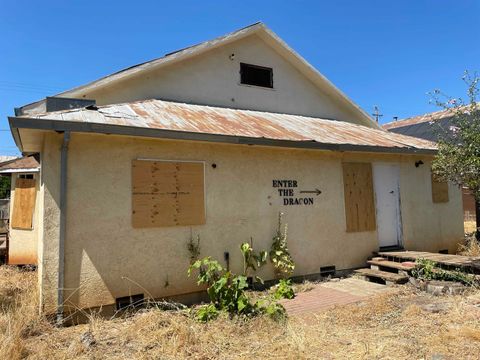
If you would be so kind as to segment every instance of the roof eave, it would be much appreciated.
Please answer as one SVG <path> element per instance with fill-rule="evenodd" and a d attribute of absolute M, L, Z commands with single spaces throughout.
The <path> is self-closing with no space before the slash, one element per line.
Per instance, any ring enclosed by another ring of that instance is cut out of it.
<path fill-rule="evenodd" d="M 22 153 L 23 151 L 23 144 L 22 144 L 20 135 L 18 131 L 18 127 L 15 127 L 12 123 L 12 119 L 14 119 L 14 117 L 8 117 L 9 124 L 10 128 L 10 131 L 16 145 Z"/>
<path fill-rule="evenodd" d="M 200 133 L 194 132 L 157 129 L 118 125 L 59 120 L 27 118 L 23 117 L 9 117 L 9 122 L 13 133 L 18 133 L 18 129 L 31 129 L 60 132 L 67 131 L 83 133 L 92 133 L 118 135 L 179 140 L 201 141 L 242 145 L 252 145 L 304 149 L 311 149 L 342 152 L 368 152 L 377 153 L 433 155 L 438 151 L 434 149 L 408 147 L 391 147 L 364 145 L 323 143 L 314 141 L 299 141 L 229 135 Z M 21 145 L 21 139 L 18 134 L 18 140 Z"/>
<path fill-rule="evenodd" d="M 29 168 L 11 169 L 4 169 L 0 170 L 0 174 L 20 173 L 37 173 L 41 170 L 38 167 L 36 168 Z"/>

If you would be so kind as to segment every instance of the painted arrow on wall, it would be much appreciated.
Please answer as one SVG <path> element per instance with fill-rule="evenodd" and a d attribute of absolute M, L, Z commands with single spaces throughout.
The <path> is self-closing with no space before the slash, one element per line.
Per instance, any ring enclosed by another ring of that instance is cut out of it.
<path fill-rule="evenodd" d="M 317 195 L 317 196 L 321 194 L 322 192 L 318 189 L 314 189 L 316 190 L 308 191 L 300 191 L 300 193 L 312 193 Z"/>

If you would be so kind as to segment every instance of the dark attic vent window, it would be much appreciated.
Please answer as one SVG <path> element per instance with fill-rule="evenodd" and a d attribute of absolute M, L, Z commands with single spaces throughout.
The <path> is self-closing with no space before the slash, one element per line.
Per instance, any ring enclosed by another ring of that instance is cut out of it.
<path fill-rule="evenodd" d="M 241 84 L 251 85 L 263 87 L 268 88 L 273 88 L 273 72 L 272 68 L 264 67 L 256 65 L 248 64 L 244 63 L 240 63 Z"/>

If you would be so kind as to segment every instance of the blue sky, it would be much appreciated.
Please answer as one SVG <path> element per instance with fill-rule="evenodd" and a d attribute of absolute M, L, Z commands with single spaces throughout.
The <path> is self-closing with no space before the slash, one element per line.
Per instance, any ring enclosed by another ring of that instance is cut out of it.
<path fill-rule="evenodd" d="M 462 96 L 466 93 L 461 78 L 463 70 L 480 71 L 480 0 L 433 0 L 375 1 L 371 0 L 301 1 L 183 1 L 171 2 L 138 0 L 134 1 L 48 1 L 0 0 L 0 154 L 16 154 L 16 149 L 8 129 L 7 116 L 13 114 L 13 108 L 90 81 L 128 66 L 158 57 L 170 51 L 219 36 L 258 21 L 262 21 L 370 114 L 378 104 L 384 116 L 382 122 L 390 121 L 393 116 L 404 117 L 437 110 L 428 100 L 427 91 L 438 88 L 453 96 Z"/>

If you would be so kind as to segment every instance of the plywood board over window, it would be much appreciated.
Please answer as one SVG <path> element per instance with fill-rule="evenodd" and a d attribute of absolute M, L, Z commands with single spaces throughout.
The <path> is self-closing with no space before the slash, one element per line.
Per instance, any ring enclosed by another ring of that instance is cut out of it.
<path fill-rule="evenodd" d="M 33 218 L 36 196 L 36 183 L 35 179 L 16 178 L 13 207 L 12 218 L 11 220 L 12 228 L 30 230 L 33 226 Z"/>
<path fill-rule="evenodd" d="M 344 192 L 345 202 L 346 232 L 353 232 L 372 231 L 376 230 L 376 223 L 372 171 L 372 167 L 370 163 L 343 163 L 343 170 Z"/>
<path fill-rule="evenodd" d="M 200 225 L 205 223 L 204 162 L 134 160 L 132 165 L 132 225 L 136 228 L 172 226 Z"/>
<path fill-rule="evenodd" d="M 435 176 L 432 172 L 431 178 L 432 190 L 432 199 L 433 203 L 445 203 L 449 201 L 448 182 L 436 181 Z"/>

